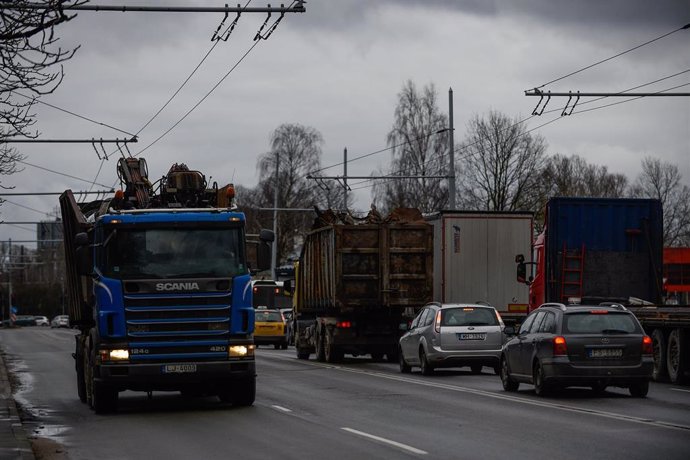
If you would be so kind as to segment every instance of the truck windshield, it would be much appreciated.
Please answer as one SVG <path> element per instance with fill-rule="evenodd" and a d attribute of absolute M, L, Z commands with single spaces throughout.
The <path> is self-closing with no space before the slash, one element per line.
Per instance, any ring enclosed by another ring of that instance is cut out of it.
<path fill-rule="evenodd" d="M 100 267 L 106 276 L 123 279 L 229 277 L 248 273 L 244 255 L 244 248 L 241 228 L 219 228 L 215 229 L 187 228 L 163 229 L 131 229 L 119 228 L 105 233 L 104 240 L 109 239 L 103 250 Z"/>

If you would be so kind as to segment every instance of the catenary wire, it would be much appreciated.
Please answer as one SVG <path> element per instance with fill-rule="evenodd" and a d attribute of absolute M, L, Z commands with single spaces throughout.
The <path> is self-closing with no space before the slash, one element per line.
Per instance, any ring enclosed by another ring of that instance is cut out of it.
<path fill-rule="evenodd" d="M 582 68 L 550 81 L 539 86 L 535 87 L 535 89 L 542 88 L 548 85 L 574 75 L 581 72 L 592 68 L 598 65 L 616 58 L 654 42 L 660 40 L 681 30 L 690 29 L 690 22 L 688 24 L 648 41 L 622 52 L 608 58 L 604 59 Z"/>

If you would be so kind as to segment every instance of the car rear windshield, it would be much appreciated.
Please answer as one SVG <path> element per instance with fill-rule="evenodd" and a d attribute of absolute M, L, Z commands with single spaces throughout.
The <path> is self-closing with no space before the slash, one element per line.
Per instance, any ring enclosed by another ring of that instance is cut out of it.
<path fill-rule="evenodd" d="M 485 308 L 463 307 L 459 308 L 443 309 L 441 325 L 444 326 L 493 326 L 499 324 L 494 310 Z"/>
<path fill-rule="evenodd" d="M 255 317 L 255 321 L 264 322 L 281 322 L 283 321 L 281 313 L 277 311 L 257 311 Z"/>
<path fill-rule="evenodd" d="M 631 314 L 610 312 L 605 314 L 585 312 L 565 314 L 564 328 L 565 332 L 584 334 L 591 334 L 640 333 L 641 331 L 637 322 Z"/>

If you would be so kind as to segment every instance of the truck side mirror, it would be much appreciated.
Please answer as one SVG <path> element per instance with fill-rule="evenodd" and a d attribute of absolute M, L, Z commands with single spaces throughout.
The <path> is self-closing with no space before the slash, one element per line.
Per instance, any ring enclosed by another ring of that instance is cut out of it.
<path fill-rule="evenodd" d="M 80 276 L 90 276 L 93 272 L 93 260 L 91 250 L 87 233 L 82 232 L 75 235 L 76 253 L 76 265 L 77 271 Z"/>
<path fill-rule="evenodd" d="M 273 243 L 275 239 L 274 233 L 270 230 L 266 229 L 261 229 L 259 235 L 259 240 L 257 250 L 257 269 L 260 271 L 270 269 L 272 256 L 271 251 L 271 243 Z"/>
<path fill-rule="evenodd" d="M 527 280 L 526 269 L 526 264 L 523 262 L 518 262 L 517 267 L 517 281 L 520 283 L 530 284 Z"/>

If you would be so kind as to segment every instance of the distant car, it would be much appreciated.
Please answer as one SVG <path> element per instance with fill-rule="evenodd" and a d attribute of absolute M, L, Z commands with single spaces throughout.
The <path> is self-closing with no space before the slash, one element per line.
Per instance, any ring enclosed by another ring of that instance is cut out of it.
<path fill-rule="evenodd" d="M 35 316 L 35 324 L 38 326 L 48 326 L 51 324 L 50 323 L 49 319 L 45 316 Z"/>
<path fill-rule="evenodd" d="M 254 337 L 255 345 L 268 344 L 273 344 L 276 349 L 287 349 L 287 341 L 285 320 L 281 312 L 276 309 L 265 309 L 257 308 L 255 312 L 255 328 Z"/>
<path fill-rule="evenodd" d="M 35 317 L 31 315 L 18 315 L 15 320 L 14 323 L 15 326 L 35 326 L 36 324 L 36 317 Z"/>
<path fill-rule="evenodd" d="M 637 318 L 621 305 L 600 305 L 590 306 L 554 304 L 544 304 L 530 314 L 521 325 L 516 336 L 506 343 L 501 358 L 501 379 L 505 391 L 517 391 L 520 383 L 532 384 L 538 396 L 560 387 L 575 386 L 591 387 L 594 392 L 601 393 L 609 386 L 626 387 L 633 397 L 646 397 L 653 371 L 653 352 L 652 339 L 645 334 Z"/>
<path fill-rule="evenodd" d="M 63 327 L 68 328 L 70 327 L 69 319 L 69 315 L 58 315 L 52 319 L 50 324 L 51 328 L 59 328 Z"/>
<path fill-rule="evenodd" d="M 288 345 L 294 345 L 294 331 L 293 316 L 293 312 L 291 308 L 283 308 L 279 310 L 282 313 L 286 323 L 286 333 L 287 341 Z"/>
<path fill-rule="evenodd" d="M 399 340 L 399 360 L 400 372 L 409 373 L 412 366 L 419 366 L 423 375 L 430 375 L 437 368 L 460 367 L 469 366 L 473 374 L 480 374 L 484 366 L 489 366 L 498 374 L 501 351 L 504 340 L 504 324 L 498 312 L 492 306 L 473 304 L 448 304 L 432 303 L 425 306 L 413 320 L 409 329 Z"/>

